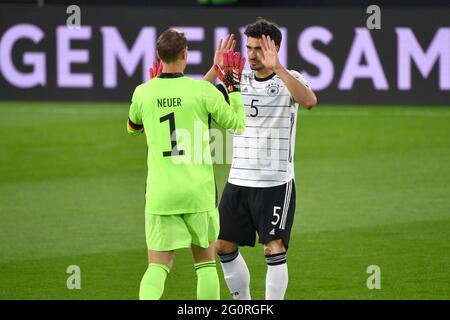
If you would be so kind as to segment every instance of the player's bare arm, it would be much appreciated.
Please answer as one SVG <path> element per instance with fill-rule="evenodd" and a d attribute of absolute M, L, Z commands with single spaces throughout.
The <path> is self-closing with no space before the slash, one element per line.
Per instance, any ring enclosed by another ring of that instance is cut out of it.
<path fill-rule="evenodd" d="M 235 39 L 233 34 L 228 34 L 224 39 L 220 39 L 219 43 L 216 49 L 213 61 L 213 65 L 205 75 L 203 79 L 204 80 L 208 81 L 214 84 L 214 80 L 215 81 L 217 77 L 216 73 L 214 69 L 214 65 L 217 65 L 223 68 L 222 59 L 223 54 L 230 50 L 234 50 L 236 43 Z"/>
<path fill-rule="evenodd" d="M 261 63 L 267 68 L 275 72 L 284 83 L 293 97 L 299 104 L 308 109 L 310 109 L 317 104 L 317 99 L 313 91 L 292 76 L 285 67 L 283 67 L 279 61 L 277 49 L 274 41 L 268 36 L 262 35 L 260 42 L 262 52 Z"/>

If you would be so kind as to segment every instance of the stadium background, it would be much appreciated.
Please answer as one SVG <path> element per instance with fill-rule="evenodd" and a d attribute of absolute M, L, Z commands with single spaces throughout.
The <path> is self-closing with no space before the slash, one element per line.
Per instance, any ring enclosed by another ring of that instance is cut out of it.
<path fill-rule="evenodd" d="M 449 299 L 450 240 L 450 8 L 445 1 L 408 1 L 408 6 L 399 1 L 378 1 L 381 11 L 381 30 L 366 30 L 368 2 L 362 1 L 321 1 L 239 1 L 226 5 L 177 0 L 171 1 L 109 1 L 1 1 L 0 15 L 0 299 L 136 299 L 140 279 L 146 267 L 143 211 L 146 169 L 146 149 L 144 138 L 134 139 L 126 135 L 125 124 L 129 100 L 134 87 L 147 79 L 147 68 L 154 57 L 155 37 L 168 26 L 186 27 L 191 56 L 186 73 L 198 78 L 211 66 L 216 38 L 230 30 L 238 36 L 238 49 L 245 41 L 241 36 L 241 28 L 259 16 L 276 21 L 285 31 L 281 57 L 288 67 L 303 72 L 318 95 L 319 105 L 312 111 L 300 110 L 296 151 L 297 209 L 288 259 L 290 279 L 286 299 Z M 166 284 L 165 299 L 195 299 L 195 274 L 188 249 L 176 254 L 175 265 Z M 265 263 L 261 247 L 241 249 L 250 267 L 253 298 L 264 298 Z M 81 7 L 81 29 L 66 28 L 67 6 L 73 4 Z M 81 271 L 81 290 L 69 290 L 66 285 L 69 265 L 78 265 Z M 366 284 L 369 265 L 378 265 L 381 271 L 381 290 L 369 290 Z M 215 165 L 219 192 L 226 181 L 230 165 Z M 222 279 L 222 298 L 230 299 Z"/>

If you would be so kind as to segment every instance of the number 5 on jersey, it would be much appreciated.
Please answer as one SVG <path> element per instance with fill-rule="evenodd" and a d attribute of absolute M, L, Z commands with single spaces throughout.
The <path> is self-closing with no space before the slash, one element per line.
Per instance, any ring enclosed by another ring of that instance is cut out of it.
<path fill-rule="evenodd" d="M 258 110 L 257 106 L 254 105 L 255 102 L 259 102 L 259 100 L 257 99 L 252 99 L 250 107 L 255 110 L 255 113 L 250 115 L 252 117 L 256 117 L 258 114 Z"/>

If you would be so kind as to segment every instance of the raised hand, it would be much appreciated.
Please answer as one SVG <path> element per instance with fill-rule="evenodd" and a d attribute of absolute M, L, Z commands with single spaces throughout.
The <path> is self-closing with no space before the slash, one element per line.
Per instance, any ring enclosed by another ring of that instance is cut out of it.
<path fill-rule="evenodd" d="M 280 64 L 277 49 L 274 41 L 268 36 L 262 35 L 261 39 L 259 40 L 261 47 L 263 55 L 260 61 L 265 67 L 270 69 L 273 70 L 279 66 Z"/>
<path fill-rule="evenodd" d="M 158 61 L 154 61 L 153 63 L 153 67 L 149 68 L 150 79 L 152 79 L 158 76 L 162 71 L 163 66 L 162 63 L 159 63 L 158 65 Z"/>
<path fill-rule="evenodd" d="M 222 81 L 226 87 L 229 93 L 237 91 L 240 91 L 240 82 L 242 74 L 243 69 L 245 64 L 245 57 L 241 57 L 239 52 L 234 53 L 231 49 L 222 54 L 223 69 L 217 64 L 214 65 L 214 69 L 220 81 Z"/>
<path fill-rule="evenodd" d="M 218 46 L 216 49 L 214 57 L 214 61 L 215 66 L 216 64 L 223 68 L 223 64 L 222 57 L 223 59 L 223 54 L 229 51 L 230 50 L 234 50 L 236 43 L 235 39 L 234 38 L 234 34 L 228 34 L 224 39 L 220 39 Z"/>

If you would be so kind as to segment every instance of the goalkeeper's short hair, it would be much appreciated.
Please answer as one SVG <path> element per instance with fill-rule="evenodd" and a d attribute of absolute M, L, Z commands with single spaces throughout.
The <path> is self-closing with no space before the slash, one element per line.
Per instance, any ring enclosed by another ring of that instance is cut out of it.
<path fill-rule="evenodd" d="M 181 53 L 183 49 L 187 48 L 187 40 L 184 33 L 180 31 L 173 28 L 165 30 L 158 38 L 157 43 L 157 49 L 159 56 L 163 61 L 168 63 L 176 61 Z"/>

